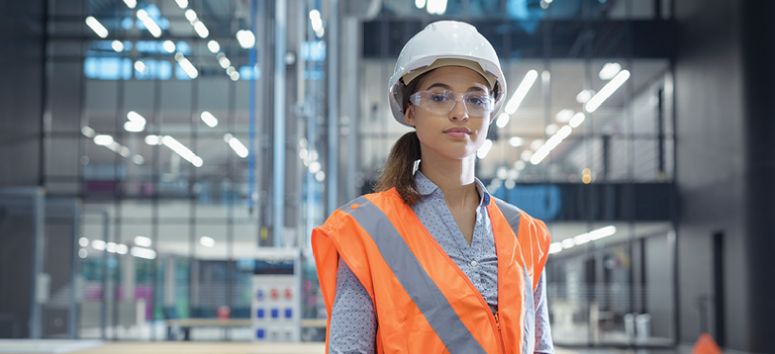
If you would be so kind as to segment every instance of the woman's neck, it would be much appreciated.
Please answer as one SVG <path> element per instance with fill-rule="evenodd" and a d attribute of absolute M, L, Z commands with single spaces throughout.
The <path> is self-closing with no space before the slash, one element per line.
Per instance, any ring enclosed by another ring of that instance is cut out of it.
<path fill-rule="evenodd" d="M 475 163 L 475 154 L 463 159 L 449 159 L 439 156 L 427 156 L 423 153 L 420 167 L 420 171 L 437 186 L 441 189 L 447 203 L 451 208 L 464 207 L 471 204 L 473 199 L 478 206 L 480 197 L 476 189 L 474 169 Z"/>

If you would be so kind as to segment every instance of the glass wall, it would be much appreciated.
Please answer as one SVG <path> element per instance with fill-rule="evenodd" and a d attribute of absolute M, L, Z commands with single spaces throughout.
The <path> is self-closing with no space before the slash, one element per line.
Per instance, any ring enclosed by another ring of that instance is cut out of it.
<path fill-rule="evenodd" d="M 346 190 L 369 193 L 394 141 L 409 129 L 394 123 L 384 92 L 400 49 L 412 35 L 434 20 L 453 19 L 471 21 L 495 46 L 508 82 L 507 109 L 493 122 L 487 148 L 478 151 L 477 174 L 490 192 L 547 221 L 555 243 L 547 268 L 552 319 L 559 344 L 632 343 L 648 313 L 652 320 L 649 344 L 661 344 L 674 338 L 675 328 L 660 325 L 676 313 L 671 301 L 671 271 L 654 266 L 669 264 L 655 255 L 670 254 L 672 225 L 669 218 L 649 220 L 635 217 L 560 217 L 569 204 L 546 202 L 537 190 L 578 190 L 577 205 L 633 206 L 637 200 L 625 193 L 609 201 L 578 188 L 589 185 L 636 188 L 640 185 L 671 184 L 674 176 L 671 47 L 653 38 L 670 33 L 672 1 L 662 0 L 447 0 L 409 0 L 374 2 L 341 1 L 339 20 L 331 20 L 329 1 L 288 1 L 284 75 L 275 76 L 275 8 L 273 2 L 210 0 L 86 0 L 66 2 L 51 0 L 49 7 L 45 125 L 44 182 L 48 196 L 79 205 L 71 215 L 78 227 L 69 234 L 78 263 L 75 280 L 53 281 L 52 293 L 71 294 L 78 302 L 77 336 L 85 338 L 160 340 L 179 338 L 184 334 L 167 330 L 163 319 L 216 317 L 218 307 L 229 306 L 232 318 L 248 318 L 250 305 L 250 263 L 259 248 L 282 244 L 300 247 L 304 256 L 304 318 L 325 318 L 309 249 L 309 232 L 325 219 L 330 176 L 340 175 L 337 202 L 344 205 Z M 274 227 L 273 195 L 277 81 L 284 80 L 285 166 L 284 224 Z M 608 239 L 585 243 L 567 241 L 610 225 L 617 229 Z M 338 91 L 328 89 L 332 49 L 339 56 Z M 200 329 L 188 334 L 195 340 L 226 338 L 217 330 Z M 236 328 L 227 338 L 248 341 L 251 332 Z M 327 36 L 339 25 L 338 47 Z M 339 101 L 338 118 L 329 114 Z M 355 150 L 345 143 L 354 134 Z M 62 336 L 56 330 L 43 336 Z"/>

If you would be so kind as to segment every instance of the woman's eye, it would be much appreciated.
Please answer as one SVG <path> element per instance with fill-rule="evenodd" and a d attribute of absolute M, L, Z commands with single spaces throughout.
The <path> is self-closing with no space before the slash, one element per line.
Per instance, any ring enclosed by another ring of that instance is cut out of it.
<path fill-rule="evenodd" d="M 479 96 L 473 96 L 468 98 L 468 102 L 475 105 L 480 106 L 485 105 L 485 99 Z"/>
<path fill-rule="evenodd" d="M 449 100 L 449 95 L 441 94 L 432 94 L 431 96 L 431 100 L 435 102 L 445 102 Z"/>

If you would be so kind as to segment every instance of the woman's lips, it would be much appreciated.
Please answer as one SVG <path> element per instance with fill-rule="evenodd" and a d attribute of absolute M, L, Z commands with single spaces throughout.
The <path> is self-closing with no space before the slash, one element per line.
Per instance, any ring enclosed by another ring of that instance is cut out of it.
<path fill-rule="evenodd" d="M 470 129 L 466 128 L 452 128 L 445 131 L 443 132 L 446 134 L 454 138 L 462 139 L 469 135 L 471 133 Z"/>

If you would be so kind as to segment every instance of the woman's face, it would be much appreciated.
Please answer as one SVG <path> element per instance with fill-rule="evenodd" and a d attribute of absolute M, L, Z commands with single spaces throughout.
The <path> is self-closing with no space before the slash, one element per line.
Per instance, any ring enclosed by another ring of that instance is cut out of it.
<path fill-rule="evenodd" d="M 405 121 L 416 128 L 417 135 L 422 147 L 423 158 L 428 153 L 450 159 L 462 159 L 473 155 L 485 142 L 490 122 L 490 113 L 482 116 L 472 116 L 466 108 L 461 99 L 457 101 L 451 111 L 445 114 L 435 113 L 421 107 L 413 105 L 408 105 L 404 116 Z M 488 83 L 480 74 L 468 68 L 459 66 L 445 66 L 436 69 L 424 75 L 417 91 L 436 90 L 447 90 L 460 93 L 475 92 L 490 94 Z"/>

